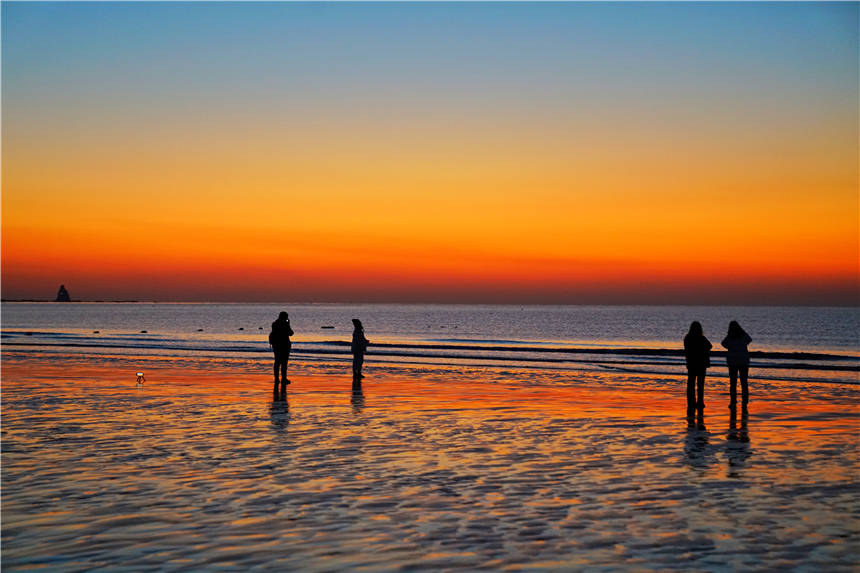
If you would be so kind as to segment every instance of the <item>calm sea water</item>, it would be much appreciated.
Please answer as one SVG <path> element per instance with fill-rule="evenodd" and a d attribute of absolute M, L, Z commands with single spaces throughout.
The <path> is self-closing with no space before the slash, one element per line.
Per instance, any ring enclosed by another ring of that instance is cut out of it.
<path fill-rule="evenodd" d="M 2 339 L 7 348 L 27 348 L 41 351 L 112 352 L 155 355 L 240 357 L 262 361 L 269 360 L 268 331 L 279 310 L 289 311 L 294 332 L 294 360 L 346 360 L 353 318 L 360 318 L 372 343 L 370 353 L 375 361 L 529 366 L 577 369 L 634 369 L 664 373 L 682 368 L 681 342 L 691 320 L 700 320 L 718 352 L 729 321 L 738 320 L 752 336 L 753 367 L 783 378 L 790 376 L 856 383 L 860 366 L 860 308 L 837 307 L 577 306 L 301 304 L 6 303 L 2 304 Z"/>

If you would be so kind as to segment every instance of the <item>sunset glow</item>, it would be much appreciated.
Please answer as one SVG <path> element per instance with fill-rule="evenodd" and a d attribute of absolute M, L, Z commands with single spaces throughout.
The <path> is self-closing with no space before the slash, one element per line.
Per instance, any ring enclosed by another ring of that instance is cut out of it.
<path fill-rule="evenodd" d="M 857 304 L 860 272 L 858 172 L 858 4 L 318 4 L 4 3 L 2 7 L 2 297 L 50 299 L 63 282 L 79 300 L 340 301 Z"/>

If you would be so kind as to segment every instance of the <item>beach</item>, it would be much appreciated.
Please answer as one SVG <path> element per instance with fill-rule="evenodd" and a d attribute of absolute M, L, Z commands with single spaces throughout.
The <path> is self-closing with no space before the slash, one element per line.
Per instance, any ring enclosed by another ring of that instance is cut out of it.
<path fill-rule="evenodd" d="M 623 571 L 860 573 L 860 162 L 860 2 L 306 2 L 0 1 L 2 193 L 0 225 L 0 572 L 235 572 L 360 573 L 473 571 L 608 572 Z"/>
<path fill-rule="evenodd" d="M 857 481 L 858 386 L 849 384 L 751 380 L 752 401 L 747 412 L 730 413 L 725 378 L 709 381 L 703 418 L 687 420 L 684 405 L 684 375 L 471 366 L 376 364 L 368 357 L 365 380 L 355 389 L 344 362 L 293 362 L 286 402 L 273 401 L 270 368 L 242 359 L 75 354 L 4 348 L 2 366 L 3 570 L 283 570 L 319 571 L 488 570 L 702 570 L 773 569 L 854 570 L 857 559 L 859 499 Z M 135 371 L 145 371 L 146 383 L 136 386 Z"/>

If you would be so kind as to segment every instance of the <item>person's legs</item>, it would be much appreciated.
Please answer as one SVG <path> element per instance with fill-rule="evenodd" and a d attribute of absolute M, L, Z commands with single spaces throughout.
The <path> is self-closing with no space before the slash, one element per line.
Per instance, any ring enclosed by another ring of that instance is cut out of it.
<path fill-rule="evenodd" d="M 736 406 L 737 398 L 737 387 L 738 367 L 734 366 L 729 366 L 730 388 L 730 407 L 734 408 Z"/>
<path fill-rule="evenodd" d="M 274 369 L 274 381 L 273 396 L 274 400 L 278 400 L 279 394 L 279 376 L 278 376 L 280 365 L 279 355 L 276 352 L 275 356 Z"/>
<path fill-rule="evenodd" d="M 695 380 L 696 376 L 694 371 L 688 371 L 687 388 L 687 406 L 688 412 L 692 412 L 695 408 Z"/>
<path fill-rule="evenodd" d="M 742 402 L 745 406 L 749 402 L 748 379 L 748 374 L 749 366 L 742 366 L 744 367 L 739 367 L 739 371 L 741 384 L 742 396 Z"/>
<path fill-rule="evenodd" d="M 289 351 L 284 351 L 283 349 L 275 350 L 274 373 L 274 391 L 275 399 L 278 399 L 279 391 L 279 381 L 281 386 L 281 396 L 285 395 L 286 386 L 289 382 L 286 377 L 287 366 L 289 357 Z M 279 378 L 279 372 L 280 374 L 280 381 Z"/>
<path fill-rule="evenodd" d="M 702 371 L 696 375 L 697 381 L 697 407 L 700 411 L 705 407 L 704 400 L 704 394 L 705 372 L 703 369 Z"/>
<path fill-rule="evenodd" d="M 286 385 L 290 383 L 286 376 L 287 371 L 287 367 L 289 358 L 289 351 L 281 352 L 281 358 L 280 362 L 281 370 L 281 378 L 280 397 L 281 401 L 286 399 Z"/>

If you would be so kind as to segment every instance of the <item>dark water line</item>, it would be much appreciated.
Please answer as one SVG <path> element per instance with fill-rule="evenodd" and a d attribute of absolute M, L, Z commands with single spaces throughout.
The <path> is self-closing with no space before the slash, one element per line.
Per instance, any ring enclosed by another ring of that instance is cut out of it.
<path fill-rule="evenodd" d="M 519 356 L 511 359 L 516 362 L 555 363 L 559 364 L 572 363 L 620 365 L 679 366 L 680 362 L 660 361 L 639 361 L 633 360 L 629 361 L 603 360 L 598 359 L 594 360 L 566 358 L 555 358 L 543 357 L 539 358 Z M 510 359 L 503 357 L 472 354 L 430 354 L 407 352 L 384 352 L 372 353 L 368 352 L 368 356 L 372 355 L 377 356 L 420 357 L 425 358 L 458 359 L 492 361 L 510 361 Z M 860 372 L 860 366 L 831 365 L 772 363 L 763 364 L 751 363 L 751 368 L 768 369 L 788 369 Z"/>
<path fill-rule="evenodd" d="M 440 344 L 442 345 L 374 343 L 371 347 L 410 348 L 447 350 L 457 349 L 516 352 L 552 353 L 651 356 L 684 356 L 683 349 L 626 348 L 624 349 L 551 347 L 496 346 L 476 345 L 460 345 Z M 759 351 L 750 351 L 750 356 L 756 358 L 806 360 L 858 360 L 851 356 L 825 353 L 799 352 Z M 726 351 L 711 351 L 711 357 L 725 357 Z M 331 341 L 324 344 L 350 345 L 346 341 Z"/>
<path fill-rule="evenodd" d="M 571 354 L 634 356 L 683 356 L 683 349 L 659 348 L 588 348 L 532 346 L 504 346 L 472 344 L 377 343 L 371 343 L 369 352 L 373 354 L 373 349 L 387 348 L 396 349 L 441 350 L 460 350 L 517 353 Z M 759 351 L 750 351 L 750 358 L 825 361 L 857 361 L 860 357 L 840 354 L 809 352 Z M 94 342 L 65 342 L 61 343 L 23 342 L 4 342 L 3 345 L 57 345 L 75 347 L 146 348 L 167 348 L 163 346 L 134 344 L 112 344 L 96 338 L 83 339 Z M 197 350 L 257 352 L 270 352 L 264 342 L 250 341 L 246 345 L 201 347 L 187 346 L 169 346 L 173 349 L 193 351 Z M 328 340 L 326 341 L 293 341 L 294 350 L 301 346 L 306 352 L 323 352 L 319 350 L 308 350 L 306 346 L 325 346 L 348 347 L 351 342 L 340 340 Z M 169 343 L 170 339 L 159 339 L 150 337 L 138 339 L 142 342 L 158 342 Z M 715 350 L 710 353 L 713 358 L 726 357 L 726 351 Z"/>
<path fill-rule="evenodd" d="M 677 361 L 661 361 L 588 359 L 518 356 L 510 357 L 463 353 L 431 353 L 388 350 L 381 352 L 368 351 L 368 356 L 381 356 L 457 360 L 558 364 L 590 364 L 622 367 L 636 365 L 677 367 L 682 364 Z M 140 350 L 155 349 L 165 351 L 190 352 L 237 352 L 259 354 L 267 354 L 271 351 L 266 348 L 251 348 L 244 346 L 209 347 L 177 346 L 151 346 L 116 344 L 50 343 L 4 343 L 3 346 L 24 347 L 86 348 L 125 349 Z M 750 367 L 759 369 L 800 370 L 846 372 L 860 372 L 860 366 L 799 363 L 757 363 L 753 362 Z M 467 347 L 463 346 L 374 344 L 371 348 L 410 348 L 426 350 L 479 349 L 490 351 L 509 352 L 498 347 Z M 586 354 L 628 356 L 682 356 L 682 353 L 673 351 L 636 353 L 636 349 L 619 352 L 593 352 L 582 349 L 574 349 L 576 354 Z M 350 353 L 339 350 L 330 350 L 322 348 L 299 348 L 293 347 L 293 354 L 297 356 L 306 355 L 318 355 L 348 357 Z M 772 358 L 776 355 L 794 357 L 803 355 L 808 357 L 808 353 L 755 353 L 754 356 Z"/>

